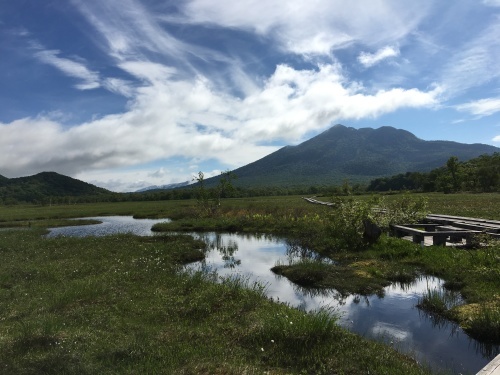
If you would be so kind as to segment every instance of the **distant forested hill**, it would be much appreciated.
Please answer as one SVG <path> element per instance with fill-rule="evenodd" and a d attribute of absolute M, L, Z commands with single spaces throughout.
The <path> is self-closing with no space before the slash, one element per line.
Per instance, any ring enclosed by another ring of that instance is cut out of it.
<path fill-rule="evenodd" d="M 389 176 L 410 171 L 426 172 L 443 165 L 452 155 L 463 161 L 485 154 L 500 152 L 500 148 L 482 144 L 465 144 L 447 141 L 424 141 L 407 131 L 390 127 L 356 129 L 336 124 L 330 129 L 307 141 L 295 146 L 287 146 L 261 159 L 233 171 L 238 177 L 234 185 L 242 187 L 255 187 L 278 186 L 284 187 L 303 186 L 340 185 L 346 179 L 354 183 L 366 183 L 378 177 Z M 206 180 L 208 184 L 217 183 L 218 177 Z"/>
<path fill-rule="evenodd" d="M 66 198 L 87 197 L 96 197 L 113 194 L 107 190 L 100 188 L 85 182 L 53 172 L 43 172 L 32 176 L 9 179 L 0 175 L 0 203 L 18 203 L 22 202 L 31 203 L 46 203 L 52 201 L 59 201 Z"/>
<path fill-rule="evenodd" d="M 383 191 L 414 190 L 427 192 L 436 191 L 446 192 L 446 193 L 463 191 L 474 192 L 500 192 L 500 153 L 495 153 L 491 155 L 482 155 L 477 158 L 462 162 L 457 157 L 453 156 L 449 158 L 446 164 L 427 173 L 417 172 L 409 172 L 389 177 L 378 178 L 371 181 L 368 187 L 368 191 Z"/>

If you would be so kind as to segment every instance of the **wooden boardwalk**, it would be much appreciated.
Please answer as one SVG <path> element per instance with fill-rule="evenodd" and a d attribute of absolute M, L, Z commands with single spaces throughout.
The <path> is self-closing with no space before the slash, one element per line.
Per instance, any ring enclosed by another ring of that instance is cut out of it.
<path fill-rule="evenodd" d="M 490 363 L 477 373 L 477 375 L 500 375 L 500 355 L 497 355 Z"/>
<path fill-rule="evenodd" d="M 391 230 L 394 235 L 401 238 L 409 239 L 416 243 L 426 246 L 434 245 L 447 246 L 466 246 L 471 244 L 477 234 L 485 234 L 491 237 L 500 239 L 500 221 L 447 215 L 428 214 L 421 224 L 407 224 L 403 223 L 396 225 L 391 225 Z M 320 201 L 313 198 L 304 198 L 307 202 L 328 206 L 334 206 L 334 204 L 329 202 Z"/>
<path fill-rule="evenodd" d="M 416 224 L 412 224 L 392 225 L 391 228 L 397 237 L 411 236 L 413 241 L 425 245 L 457 246 L 470 245 L 477 234 L 484 234 L 494 238 L 500 238 L 500 221 L 445 215 L 428 214 L 422 223 Z"/>

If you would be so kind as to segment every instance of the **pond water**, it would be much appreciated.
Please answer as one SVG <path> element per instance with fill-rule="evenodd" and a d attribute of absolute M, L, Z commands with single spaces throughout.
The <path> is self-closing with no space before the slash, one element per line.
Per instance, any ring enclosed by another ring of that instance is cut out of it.
<path fill-rule="evenodd" d="M 170 221 L 167 219 L 135 219 L 129 216 L 102 216 L 96 217 L 76 219 L 77 220 L 96 220 L 102 222 L 99 224 L 53 228 L 50 228 L 50 233 L 45 236 L 47 237 L 66 236 L 78 237 L 93 236 L 102 236 L 121 233 L 129 233 L 140 236 L 150 236 L 155 234 L 151 231 L 151 227 L 156 223 Z"/>
<path fill-rule="evenodd" d="M 363 336 L 383 341 L 403 352 L 408 353 L 422 363 L 427 364 L 434 369 L 444 369 L 455 374 L 475 374 L 500 352 L 499 346 L 482 344 L 470 338 L 455 324 L 445 321 L 423 312 L 415 307 L 419 297 L 429 289 L 442 288 L 442 280 L 432 277 L 422 277 L 413 283 L 405 285 L 389 285 L 380 295 L 343 297 L 334 291 L 324 292 L 309 290 L 296 286 L 283 277 L 273 274 L 270 270 L 277 262 L 284 263 L 305 253 L 290 244 L 284 239 L 271 236 L 239 234 L 191 233 L 196 237 L 203 239 L 210 245 L 204 261 L 190 264 L 188 269 L 215 271 L 221 276 L 242 276 L 251 282 L 257 281 L 266 286 L 266 292 L 269 297 L 307 311 L 329 306 L 335 313 L 340 315 L 339 324 L 346 328 Z M 166 220 L 135 220 L 130 217 L 98 217 L 104 224 L 76 227 L 56 228 L 50 232 L 49 236 L 65 235 L 72 236 L 102 235 L 120 232 L 129 232 L 141 235 L 151 235 L 150 226 Z"/>

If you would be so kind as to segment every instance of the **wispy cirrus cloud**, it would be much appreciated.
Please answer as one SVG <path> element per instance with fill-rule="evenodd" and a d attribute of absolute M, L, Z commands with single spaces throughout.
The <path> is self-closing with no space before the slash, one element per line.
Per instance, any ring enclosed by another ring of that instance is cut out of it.
<path fill-rule="evenodd" d="M 65 57 L 61 57 L 62 52 L 58 50 L 52 50 L 46 49 L 38 42 L 31 40 L 29 41 L 30 49 L 34 51 L 34 57 L 41 62 L 52 66 L 66 76 L 79 81 L 74 87 L 79 90 L 90 90 L 99 88 L 103 88 L 109 91 L 127 97 L 133 96 L 134 87 L 131 82 L 120 78 L 108 77 L 102 77 L 100 73 L 92 70 L 88 68 L 84 59 L 77 57 L 72 59 Z"/>
<path fill-rule="evenodd" d="M 127 97 L 132 97 L 134 93 L 134 88 L 131 82 L 122 79 L 114 78 L 105 78 L 102 84 L 104 88 L 111 92 Z"/>
<path fill-rule="evenodd" d="M 99 88 L 101 86 L 99 74 L 89 69 L 81 62 L 58 56 L 62 53 L 57 50 L 39 50 L 35 52 L 35 57 L 44 63 L 52 66 L 56 68 L 64 74 L 70 77 L 80 80 L 80 83 L 76 84 L 75 87 L 80 90 L 87 90 Z"/>
<path fill-rule="evenodd" d="M 391 46 L 386 46 L 373 53 L 373 54 L 365 52 L 361 52 L 358 57 L 358 61 L 365 67 L 371 67 L 386 59 L 399 56 L 400 54 L 399 48 Z"/>
<path fill-rule="evenodd" d="M 187 51 L 184 45 L 164 31 L 155 21 L 155 17 L 137 0 L 111 0 L 103 2 L 72 0 L 73 4 L 78 8 L 88 21 L 99 33 L 99 37 L 104 40 L 111 54 L 119 60 L 133 56 L 141 56 L 141 50 L 148 50 L 152 52 L 159 52 L 172 55 L 177 54 L 185 54 Z"/>
<path fill-rule="evenodd" d="M 500 78 L 500 66 L 497 61 L 500 61 L 500 40 L 497 35 L 500 35 L 500 17 L 496 17 L 493 22 L 486 27 L 479 35 L 467 43 L 450 56 L 449 61 L 443 66 L 443 70 L 441 82 L 446 87 L 450 94 L 455 94 Z"/>
<path fill-rule="evenodd" d="M 131 61 L 146 61 L 152 55 L 162 56 L 163 60 L 169 65 L 180 65 L 191 74 L 196 70 L 190 61 L 194 57 L 204 60 L 229 61 L 227 57 L 213 50 L 197 45 L 187 43 L 171 35 L 162 25 L 163 21 L 159 15 L 153 13 L 138 0 L 110 0 L 103 2 L 94 1 L 72 0 L 73 4 L 78 8 L 97 33 L 97 38 L 105 42 L 103 48 L 106 52 L 120 63 Z"/>
<path fill-rule="evenodd" d="M 345 2 L 338 0 L 320 0 L 312 2 L 307 0 L 297 0 L 284 3 L 278 0 L 261 1 L 243 0 L 236 2 L 228 0 L 191 0 L 181 7 L 189 22 L 214 24 L 223 27 L 238 28 L 273 37 L 282 49 L 297 54 L 313 54 L 328 55 L 335 49 L 344 47 L 353 43 L 374 46 L 393 43 L 408 35 L 426 15 L 432 2 L 428 0 L 404 4 L 397 1 L 387 1 L 377 0 L 355 6 L 345 6 Z"/>
<path fill-rule="evenodd" d="M 458 111 L 466 112 L 470 113 L 479 117 L 483 117 L 492 115 L 500 111 L 500 98 L 486 98 L 488 99 L 483 99 L 462 104 L 455 107 Z"/>

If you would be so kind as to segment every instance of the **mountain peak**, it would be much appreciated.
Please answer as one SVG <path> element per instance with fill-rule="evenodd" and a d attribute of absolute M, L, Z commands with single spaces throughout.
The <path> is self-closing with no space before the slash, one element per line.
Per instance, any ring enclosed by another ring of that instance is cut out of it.
<path fill-rule="evenodd" d="M 445 141 L 427 141 L 420 139 L 410 132 L 390 126 L 382 126 L 378 128 L 364 128 L 358 129 L 340 124 L 336 124 L 318 135 L 294 147 L 285 147 L 257 161 L 235 170 L 238 179 L 235 184 L 241 186 L 301 186 L 324 185 L 340 185 L 345 178 L 353 182 L 366 182 L 375 178 L 413 171 L 425 172 L 444 165 L 450 156 L 457 156 L 462 162 L 483 154 L 500 152 L 499 148 L 487 145 L 471 145 Z"/>

